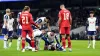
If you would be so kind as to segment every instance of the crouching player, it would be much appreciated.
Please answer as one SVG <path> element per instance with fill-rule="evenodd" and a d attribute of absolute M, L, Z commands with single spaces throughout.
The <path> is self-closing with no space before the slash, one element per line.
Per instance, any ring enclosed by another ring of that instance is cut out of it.
<path fill-rule="evenodd" d="M 96 30 L 98 27 L 98 21 L 96 17 L 94 17 L 94 12 L 92 10 L 90 13 L 90 16 L 87 21 L 88 21 L 88 25 L 87 29 L 88 33 L 87 31 L 88 37 L 88 41 L 89 39 L 88 43 L 88 47 L 89 49 L 91 45 L 90 40 L 91 42 L 91 36 L 93 39 L 93 49 L 95 49 L 95 42 Z"/>
<path fill-rule="evenodd" d="M 52 32 L 47 32 L 47 38 L 48 42 L 45 42 L 45 50 L 48 49 L 49 50 L 53 50 L 51 51 L 57 50 L 62 51 L 64 49 L 60 44 L 57 37 L 57 33 L 56 35 L 54 30 L 50 31 Z"/>
<path fill-rule="evenodd" d="M 60 44 L 54 32 L 55 31 L 47 32 L 48 37 L 47 35 L 47 37 L 44 36 L 44 32 L 37 29 L 36 32 L 34 29 L 34 35 L 36 42 L 35 44 L 37 49 L 39 49 L 40 39 L 44 40 L 45 44 L 44 48 L 46 49 L 44 50 L 55 50 L 56 49 L 61 51 L 62 50 L 63 50 L 62 46 L 60 46 Z M 30 46 L 27 46 L 26 49 L 31 49 L 30 39 L 30 38 L 27 34 L 27 39 L 26 40 L 29 44 Z M 55 39 L 57 43 L 54 43 L 54 41 Z"/>

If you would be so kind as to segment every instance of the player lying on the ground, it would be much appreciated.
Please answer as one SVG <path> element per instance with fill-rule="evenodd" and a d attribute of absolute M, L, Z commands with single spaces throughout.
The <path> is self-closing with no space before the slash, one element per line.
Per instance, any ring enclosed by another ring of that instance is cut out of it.
<path fill-rule="evenodd" d="M 45 44 L 44 48 L 46 49 L 44 50 L 58 50 L 62 51 L 63 49 L 58 40 L 55 33 L 53 32 L 55 31 L 47 32 L 47 36 L 49 37 L 45 37 L 44 34 L 45 33 L 41 31 L 37 29 L 37 30 L 34 31 L 34 35 L 36 42 L 39 42 L 35 44 L 37 49 L 38 48 L 39 48 L 40 41 L 40 37 L 43 41 L 44 39 Z M 26 40 L 29 44 L 29 46 L 26 46 L 26 49 L 31 49 L 30 39 L 28 35 L 27 34 L 27 39 Z M 56 41 L 56 42 L 55 43 L 55 41 Z"/>
<path fill-rule="evenodd" d="M 90 16 L 87 20 L 88 23 L 87 28 L 88 41 L 88 47 L 86 48 L 90 48 L 91 44 L 90 40 L 91 42 L 91 36 L 93 40 L 93 46 L 92 46 L 94 50 L 95 48 L 95 42 L 96 30 L 98 27 L 98 21 L 96 17 L 94 17 L 94 12 L 92 10 L 90 13 Z"/>

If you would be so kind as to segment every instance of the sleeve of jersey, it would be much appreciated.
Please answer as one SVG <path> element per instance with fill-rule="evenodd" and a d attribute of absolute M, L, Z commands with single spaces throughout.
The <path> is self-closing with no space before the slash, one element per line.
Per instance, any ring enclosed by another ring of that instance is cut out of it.
<path fill-rule="evenodd" d="M 4 20 L 5 22 L 8 18 L 8 16 L 6 15 L 4 15 Z"/>
<path fill-rule="evenodd" d="M 31 14 L 30 13 L 30 18 L 31 24 L 36 25 L 34 26 L 39 27 L 35 24 L 37 23 L 34 23 L 33 19 Z"/>
<path fill-rule="evenodd" d="M 39 24 L 43 21 L 40 19 L 39 19 L 35 22 L 38 24 Z"/>
<path fill-rule="evenodd" d="M 18 12 L 17 18 L 19 19 L 20 18 L 20 14 Z"/>

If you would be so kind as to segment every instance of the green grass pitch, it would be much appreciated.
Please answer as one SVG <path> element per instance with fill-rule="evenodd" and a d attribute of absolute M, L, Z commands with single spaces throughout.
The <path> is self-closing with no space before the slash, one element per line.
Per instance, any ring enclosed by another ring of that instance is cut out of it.
<path fill-rule="evenodd" d="M 89 41 L 85 40 L 72 40 L 72 45 L 73 51 L 71 52 L 68 51 L 68 48 L 66 52 L 58 51 L 47 51 L 41 50 L 37 52 L 27 51 L 23 53 L 21 51 L 17 51 L 16 48 L 16 40 L 13 40 L 12 47 L 8 49 L 3 49 L 3 40 L 0 40 L 0 56 L 100 56 L 100 41 L 96 41 L 96 49 L 92 49 L 92 47 L 88 49 L 87 46 L 87 42 Z M 40 44 L 41 49 L 43 49 L 44 43 L 45 42 L 41 41 L 41 46 Z"/>

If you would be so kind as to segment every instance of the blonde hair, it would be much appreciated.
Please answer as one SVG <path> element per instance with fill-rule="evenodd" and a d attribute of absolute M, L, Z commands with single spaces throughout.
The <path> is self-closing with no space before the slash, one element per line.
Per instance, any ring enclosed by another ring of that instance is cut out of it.
<path fill-rule="evenodd" d="M 24 11 L 26 11 L 30 9 L 30 7 L 29 6 L 25 6 L 23 10 Z"/>
<path fill-rule="evenodd" d="M 6 10 L 6 13 L 10 13 L 10 9 L 8 7 Z"/>

